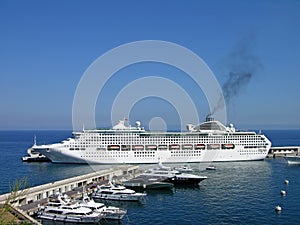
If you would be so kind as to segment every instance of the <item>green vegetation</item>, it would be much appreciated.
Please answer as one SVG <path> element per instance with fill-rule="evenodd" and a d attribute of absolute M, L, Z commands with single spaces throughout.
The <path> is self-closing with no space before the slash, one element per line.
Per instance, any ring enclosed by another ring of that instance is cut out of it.
<path fill-rule="evenodd" d="M 26 218 L 24 218 L 17 213 L 15 211 L 12 206 L 16 203 L 17 203 L 18 199 L 25 194 L 26 189 L 29 187 L 27 177 L 22 177 L 24 178 L 17 179 L 14 183 L 10 184 L 10 193 L 7 198 L 4 204 L 0 206 L 0 225 L 9 225 L 20 224 L 22 225 L 31 224 L 30 222 L 26 221 Z"/>

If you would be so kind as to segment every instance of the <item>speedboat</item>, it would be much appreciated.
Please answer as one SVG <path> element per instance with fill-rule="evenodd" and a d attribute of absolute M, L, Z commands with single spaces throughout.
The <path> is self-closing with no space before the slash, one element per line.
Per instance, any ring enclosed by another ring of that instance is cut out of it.
<path fill-rule="evenodd" d="M 97 202 L 90 198 L 88 196 L 86 193 L 84 193 L 82 199 L 83 200 L 78 201 L 79 205 L 83 207 L 88 208 L 101 215 L 103 219 L 121 220 L 125 215 L 126 215 L 127 211 L 119 208 L 117 207 L 109 206 L 105 206 L 105 204 Z"/>
<path fill-rule="evenodd" d="M 121 185 L 115 185 L 110 182 L 106 185 L 104 185 L 98 186 L 97 190 L 92 195 L 93 198 L 96 199 L 112 200 L 127 201 L 141 201 L 145 198 L 146 194 L 144 193 L 138 193 L 133 190 L 127 188 Z"/>

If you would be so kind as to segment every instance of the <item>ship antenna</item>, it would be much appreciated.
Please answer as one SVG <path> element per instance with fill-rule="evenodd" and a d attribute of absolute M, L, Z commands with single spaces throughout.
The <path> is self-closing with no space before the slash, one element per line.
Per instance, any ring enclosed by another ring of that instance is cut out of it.
<path fill-rule="evenodd" d="M 85 131 L 84 124 L 83 125 L 83 131 Z"/>
<path fill-rule="evenodd" d="M 36 135 L 34 135 L 34 142 L 33 146 L 36 146 Z"/>

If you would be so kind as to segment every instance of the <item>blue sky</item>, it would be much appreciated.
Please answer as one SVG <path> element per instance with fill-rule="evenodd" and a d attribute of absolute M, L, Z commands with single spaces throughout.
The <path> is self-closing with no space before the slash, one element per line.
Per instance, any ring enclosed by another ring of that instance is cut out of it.
<path fill-rule="evenodd" d="M 299 68 L 300 60 L 300 1 L 287 0 L 257 1 L 105 1 L 25 1 L 7 0 L 0 2 L 0 102 L 0 129 L 72 129 L 72 104 L 77 85 L 85 71 L 93 61 L 106 52 L 120 45 L 130 42 L 144 40 L 161 40 L 176 43 L 189 49 L 202 58 L 214 73 L 221 86 L 226 82 L 232 61 L 239 62 L 233 55 L 241 46 L 246 41 L 251 53 L 259 61 L 260 67 L 246 84 L 241 85 L 237 93 L 227 104 L 227 120 L 240 128 L 261 129 L 300 128 L 299 84 L 300 80 Z M 163 65 L 146 63 L 141 65 L 130 66 L 114 75 L 106 85 L 98 100 L 95 115 L 98 126 L 108 126 L 110 122 L 110 111 L 113 99 L 124 85 L 133 80 L 148 75 L 160 75 L 179 83 L 191 96 L 202 119 L 210 112 L 204 95 L 187 76 L 174 68 Z M 154 117 L 163 117 L 170 125 L 169 129 L 175 128 L 178 121 L 178 114 L 169 103 L 158 98 L 147 98 L 134 105 L 130 120 L 140 119 L 145 125 Z"/>

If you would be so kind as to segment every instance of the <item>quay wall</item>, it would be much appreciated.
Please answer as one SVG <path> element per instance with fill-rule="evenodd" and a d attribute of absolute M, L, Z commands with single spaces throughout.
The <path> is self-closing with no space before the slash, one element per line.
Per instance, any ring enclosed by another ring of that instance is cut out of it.
<path fill-rule="evenodd" d="M 300 155 L 300 146 L 279 146 L 277 147 L 271 147 L 267 156 L 267 158 L 274 158 L 288 156 L 296 156 Z"/>

